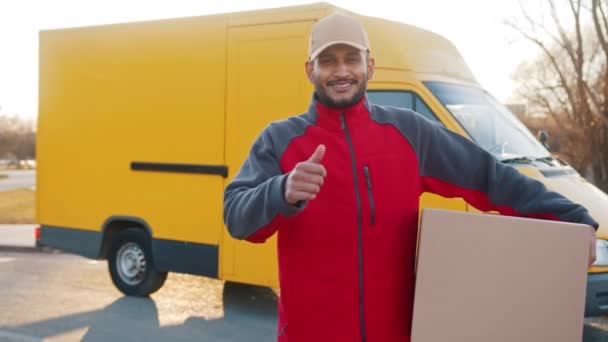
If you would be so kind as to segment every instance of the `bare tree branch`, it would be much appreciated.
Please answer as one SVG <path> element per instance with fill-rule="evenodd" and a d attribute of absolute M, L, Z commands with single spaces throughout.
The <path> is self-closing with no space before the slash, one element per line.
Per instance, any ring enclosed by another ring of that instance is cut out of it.
<path fill-rule="evenodd" d="M 555 57 L 549 50 L 541 40 L 537 38 L 532 36 L 510 22 L 506 24 L 518 32 L 525 38 L 539 47 L 545 54 L 549 59 L 556 72 L 557 73 L 562 84 L 567 85 L 566 78 L 559 65 Z M 570 89 L 566 85 L 565 89 L 569 101 L 572 107 L 576 109 L 576 101 L 574 95 Z"/>
<path fill-rule="evenodd" d="M 576 49 L 577 55 L 577 67 L 580 67 L 580 70 L 577 70 L 581 80 L 583 76 L 582 73 L 582 69 L 584 61 L 583 52 L 584 54 L 583 47 L 583 41 L 581 32 L 580 11 L 580 7 L 581 5 L 580 0 L 570 0 L 571 7 L 575 20 L 576 41 L 577 45 Z M 574 5 L 576 1 L 576 6 Z"/>
<path fill-rule="evenodd" d="M 596 34 L 597 34 L 598 40 L 604 52 L 604 58 L 608 61 L 608 44 L 606 34 L 608 34 L 608 22 L 604 13 L 602 3 L 598 0 L 592 0 L 592 16 Z M 605 104 L 600 110 L 600 115 L 603 117 L 608 117 L 608 104 Z M 604 99 L 608 99 L 608 81 L 604 80 L 603 93 Z M 602 27 L 602 23 L 605 30 L 605 33 Z M 603 75 L 607 75 L 604 72 Z"/>
<path fill-rule="evenodd" d="M 602 57 L 599 55 L 603 56 L 603 52 L 600 46 L 599 42 L 591 42 L 589 49 L 588 59 L 586 63 L 586 68 L 584 72 L 584 79 L 588 80 L 592 80 L 597 72 L 596 68 L 598 63 L 602 63 L 597 59 Z"/>
<path fill-rule="evenodd" d="M 523 16 L 529 24 L 530 24 L 533 31 L 537 25 L 535 21 L 529 16 L 523 4 L 522 0 L 518 0 L 518 2 L 521 12 Z"/>
<path fill-rule="evenodd" d="M 564 146 L 583 170 L 593 170 L 593 177 L 603 189 L 608 190 L 608 24 L 606 18 L 608 0 L 559 0 L 559 6 L 566 5 L 570 7 L 559 8 L 557 0 L 542 0 L 544 5 L 544 13 L 549 16 L 548 21 L 532 19 L 531 12 L 525 10 L 521 1 L 522 17 L 526 21 L 510 22 L 506 24 L 524 39 L 539 48 L 540 54 L 534 62 L 520 65 L 516 80 L 519 85 L 517 91 L 537 112 L 547 114 L 552 120 L 551 125 L 536 118 L 525 121 L 537 127 L 548 124 Z"/>
<path fill-rule="evenodd" d="M 601 46 L 607 58 L 608 58 L 608 43 L 604 34 L 600 20 L 603 20 L 604 25 L 606 25 L 606 19 L 602 10 L 599 0 L 592 0 L 592 7 L 591 11 L 594 25 L 597 36 Z M 606 30 L 608 31 L 608 27 Z"/>
<path fill-rule="evenodd" d="M 560 45 L 565 49 L 569 56 L 575 68 L 576 68 L 577 64 L 577 57 L 575 54 L 574 49 L 571 42 L 566 33 L 562 25 L 554 3 L 552 0 L 548 0 L 551 10 L 551 15 L 554 22 L 557 28 L 562 42 Z M 570 4 L 572 5 L 572 0 L 570 0 Z"/>
<path fill-rule="evenodd" d="M 555 98 L 559 103 L 561 107 L 565 112 L 570 121 L 574 121 L 577 119 L 576 118 L 570 106 L 568 106 L 567 101 L 562 98 L 559 93 L 558 90 L 562 89 L 563 91 L 563 87 L 560 86 L 559 88 L 551 88 L 550 90 L 553 95 Z"/>
<path fill-rule="evenodd" d="M 607 34 L 608 34 L 608 22 L 605 14 L 604 11 L 603 5 L 605 2 L 602 4 L 603 3 L 599 3 L 598 5 L 599 11 L 601 15 L 604 24 L 604 28 Z"/>
<path fill-rule="evenodd" d="M 592 106 L 595 110 L 595 112 L 591 111 L 593 112 L 590 113 L 598 117 L 602 120 L 604 124 L 608 124 L 608 120 L 601 115 L 602 107 L 599 100 L 597 96 L 592 90 L 590 87 L 588 82 L 581 82 L 584 87 L 585 92 L 591 100 Z"/>
<path fill-rule="evenodd" d="M 564 43 L 564 46 L 570 57 L 575 72 L 577 83 L 576 89 L 579 100 L 581 114 L 585 116 L 584 121 L 591 122 L 591 116 L 598 116 L 601 118 L 599 101 L 595 95 L 590 89 L 587 83 L 584 79 L 584 70 L 583 72 L 584 57 L 583 44 L 581 31 L 580 12 L 580 1 L 574 0 L 569 0 L 570 7 L 575 21 L 576 43 L 576 47 L 573 46 L 572 42 L 568 37 L 566 32 L 562 25 L 553 0 L 548 0 L 551 10 L 551 14 L 562 39 Z M 591 98 L 595 112 L 588 103 L 588 98 Z M 608 125 L 608 120 L 604 119 L 604 124 Z"/>
<path fill-rule="evenodd" d="M 564 124 L 562 119 L 560 117 L 553 109 L 551 105 L 547 100 L 548 99 L 540 97 L 539 100 L 547 113 L 552 117 L 560 129 L 561 130 L 566 132 L 567 128 Z"/>

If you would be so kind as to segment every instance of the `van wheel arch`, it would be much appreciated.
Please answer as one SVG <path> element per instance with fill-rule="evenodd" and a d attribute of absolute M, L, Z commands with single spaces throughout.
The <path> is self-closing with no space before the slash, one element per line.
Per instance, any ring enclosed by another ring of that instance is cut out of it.
<path fill-rule="evenodd" d="M 151 240 L 153 236 L 152 231 L 146 221 L 138 217 L 126 216 L 111 216 L 103 223 L 101 231 L 102 231 L 102 241 L 99 252 L 98 259 L 107 259 L 111 241 L 112 241 L 117 234 L 122 231 L 131 228 L 141 229 L 146 232 Z"/>

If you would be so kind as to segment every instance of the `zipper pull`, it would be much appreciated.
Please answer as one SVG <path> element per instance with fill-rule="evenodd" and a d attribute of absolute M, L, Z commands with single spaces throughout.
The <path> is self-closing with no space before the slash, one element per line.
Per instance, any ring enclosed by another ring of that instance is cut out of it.
<path fill-rule="evenodd" d="M 346 127 L 345 116 L 344 112 L 340 114 L 341 128 L 343 131 Z"/>

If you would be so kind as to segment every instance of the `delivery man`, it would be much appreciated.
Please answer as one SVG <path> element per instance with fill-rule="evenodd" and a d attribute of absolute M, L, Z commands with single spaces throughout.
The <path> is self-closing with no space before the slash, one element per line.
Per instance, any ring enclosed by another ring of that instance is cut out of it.
<path fill-rule="evenodd" d="M 305 64 L 306 73 L 315 88 L 311 103 L 306 112 L 268 125 L 253 144 L 249 155 L 235 177 L 225 190 L 224 205 L 224 220 L 233 237 L 261 244 L 277 231 L 280 287 L 278 341 L 298 342 L 303 341 L 410 341 L 415 279 L 414 271 L 420 195 L 426 191 L 449 197 L 461 197 L 482 211 L 497 210 L 500 214 L 582 223 L 598 228 L 586 209 L 547 189 L 540 183 L 499 162 L 489 153 L 465 138 L 431 122 L 411 110 L 374 105 L 365 99 L 367 84 L 374 74 L 374 64 L 366 32 L 360 23 L 350 16 L 335 14 L 315 23 L 310 37 L 309 58 Z M 590 264 L 595 259 L 593 246 L 590 253 Z M 595 235 L 590 227 L 590 240 Z"/>

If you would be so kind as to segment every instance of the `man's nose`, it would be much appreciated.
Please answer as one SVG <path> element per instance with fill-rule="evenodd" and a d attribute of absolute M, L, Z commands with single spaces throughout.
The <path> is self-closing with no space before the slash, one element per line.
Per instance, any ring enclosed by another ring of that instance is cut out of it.
<path fill-rule="evenodd" d="M 348 74 L 348 68 L 347 64 L 343 61 L 339 61 L 336 66 L 335 72 L 335 76 L 347 76 Z"/>

